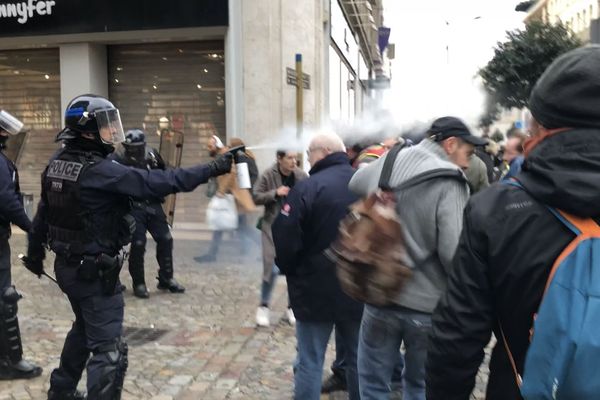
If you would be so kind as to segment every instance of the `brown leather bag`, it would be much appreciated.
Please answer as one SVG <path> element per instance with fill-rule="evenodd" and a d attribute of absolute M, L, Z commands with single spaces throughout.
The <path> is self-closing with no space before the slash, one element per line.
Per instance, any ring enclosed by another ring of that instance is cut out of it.
<path fill-rule="evenodd" d="M 401 221 L 397 215 L 394 191 L 403 190 L 421 183 L 427 180 L 439 177 L 453 177 L 465 181 L 460 170 L 438 169 L 419 174 L 393 189 L 388 185 L 395 159 L 402 146 L 398 145 L 390 150 L 385 161 L 379 183 L 379 190 L 351 206 L 350 212 L 340 223 L 338 237 L 327 251 L 327 256 L 335 262 L 339 281 L 345 293 L 356 300 L 378 306 L 391 305 L 412 275 L 411 269 L 407 264 L 407 256 Z"/>

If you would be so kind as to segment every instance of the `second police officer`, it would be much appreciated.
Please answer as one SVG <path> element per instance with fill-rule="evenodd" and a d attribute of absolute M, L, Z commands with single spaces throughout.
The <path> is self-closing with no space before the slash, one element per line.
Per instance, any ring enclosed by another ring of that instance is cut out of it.
<path fill-rule="evenodd" d="M 25 212 L 20 191 L 18 173 L 15 165 L 4 153 L 0 151 L 0 380 L 34 378 L 42 374 L 42 369 L 22 358 L 23 351 L 17 314 L 18 307 L 17 302 L 21 297 L 12 284 L 11 273 L 11 254 L 9 240 L 11 233 L 11 222 L 27 233 L 31 227 L 31 222 Z M 23 123 L 4 110 L 0 110 L 0 150 L 4 149 L 5 143 L 10 135 L 16 135 L 22 131 Z"/>
<path fill-rule="evenodd" d="M 131 212 L 136 222 L 136 228 L 133 235 L 128 259 L 129 269 L 133 284 L 133 292 L 136 297 L 143 298 L 148 298 L 149 294 L 146 286 L 144 272 L 144 256 L 146 245 L 146 231 L 148 231 L 156 242 L 156 258 L 159 266 L 157 289 L 168 290 L 173 293 L 183 293 L 186 289 L 173 278 L 173 240 L 162 205 L 164 198 L 150 197 L 148 198 L 133 198 Z M 122 149 L 115 151 L 111 157 L 125 165 L 145 170 L 158 169 L 166 169 L 165 163 L 156 149 L 147 146 L 144 132 L 138 129 L 127 131 Z"/>
<path fill-rule="evenodd" d="M 56 136 L 65 145 L 51 159 L 42 176 L 42 189 L 41 198 L 29 237 L 28 255 L 25 261 L 26 267 L 39 276 L 42 272 L 46 245 L 56 254 L 55 273 L 60 287 L 70 301 L 76 319 L 66 338 L 58 367 L 51 373 L 48 400 L 80 399 L 85 397 L 75 389 L 87 364 L 87 388 L 89 400 L 120 400 L 127 364 L 127 345 L 121 340 L 124 309 L 124 301 L 118 277 L 122 262 L 122 248 L 130 239 L 134 228 L 133 219 L 129 213 L 129 198 L 159 198 L 179 191 L 191 191 L 211 177 L 230 172 L 232 157 L 225 155 L 207 164 L 183 169 L 145 171 L 128 167 L 106 158 L 114 149 L 114 145 L 125 140 L 118 110 L 105 98 L 94 95 L 81 95 L 70 102 L 65 113 L 65 129 Z"/>

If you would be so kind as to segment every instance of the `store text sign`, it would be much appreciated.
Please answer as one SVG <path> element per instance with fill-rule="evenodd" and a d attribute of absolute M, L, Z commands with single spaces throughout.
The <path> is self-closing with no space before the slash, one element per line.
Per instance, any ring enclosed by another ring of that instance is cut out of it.
<path fill-rule="evenodd" d="M 23 2 L 0 4 L 0 20 L 14 18 L 20 24 L 26 24 L 31 19 L 35 17 L 43 16 L 52 14 L 53 7 L 56 5 L 56 1 L 28 0 L 27 2 Z"/>
<path fill-rule="evenodd" d="M 91 33 L 139 30 L 169 29 L 199 27 L 224 27 L 228 25 L 228 2 L 221 0 L 152 0 L 134 1 L 112 0 L 93 1 L 71 0 L 0 0 L 0 37 L 35 36 Z"/>

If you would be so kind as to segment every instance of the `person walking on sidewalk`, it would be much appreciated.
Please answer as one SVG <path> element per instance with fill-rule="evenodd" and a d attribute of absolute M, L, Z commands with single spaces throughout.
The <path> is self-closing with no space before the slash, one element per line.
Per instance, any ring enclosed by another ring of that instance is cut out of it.
<path fill-rule="evenodd" d="M 241 244 L 241 253 L 244 254 L 249 251 L 253 240 L 253 231 L 248 224 L 248 217 L 247 213 L 254 211 L 256 207 L 253 201 L 251 191 L 247 189 L 242 189 L 238 186 L 235 168 L 232 164 L 232 170 L 228 173 L 215 178 L 216 184 L 216 190 L 211 195 L 222 197 L 227 194 L 232 194 L 236 202 L 238 213 L 238 227 L 235 233 L 240 236 Z M 204 255 L 193 257 L 197 263 L 202 263 L 215 262 L 222 242 L 224 230 L 214 230 L 208 251 Z M 218 136 L 214 135 L 208 140 L 207 147 L 210 156 L 214 158 L 227 153 L 232 147 L 236 147 L 244 145 L 241 139 L 233 138 L 230 143 L 233 146 L 225 146 Z M 246 151 L 243 155 L 238 155 L 248 166 L 251 183 L 253 185 L 258 176 L 257 168 L 253 156 Z"/>
<path fill-rule="evenodd" d="M 278 268 L 275 264 L 275 251 L 272 233 L 272 224 L 286 200 L 288 193 L 296 184 L 309 176 L 297 166 L 297 156 L 295 151 L 277 150 L 275 163 L 260 176 L 256 185 L 253 190 L 253 195 L 256 205 L 264 205 L 264 213 L 258 224 L 262 234 L 262 249 L 263 269 L 260 305 L 257 310 L 255 323 L 259 326 L 269 326 L 269 305 L 276 278 L 279 272 Z M 291 308 L 288 304 L 286 315 L 289 324 L 294 325 L 296 321 Z"/>

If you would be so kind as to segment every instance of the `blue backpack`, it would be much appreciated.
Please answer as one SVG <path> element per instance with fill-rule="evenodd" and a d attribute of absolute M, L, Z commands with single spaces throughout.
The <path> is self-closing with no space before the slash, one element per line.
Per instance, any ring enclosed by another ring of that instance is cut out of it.
<path fill-rule="evenodd" d="M 591 400 L 600 399 L 600 226 L 592 220 L 578 217 L 550 208 L 551 212 L 565 225 L 578 236 L 567 246 L 555 261 L 547 282 L 545 292 L 538 312 L 534 319 L 531 343 L 527 352 L 523 378 L 519 376 L 505 338 L 503 338 L 523 397 L 527 400 Z M 517 183 L 510 183 L 516 186 L 521 186 Z"/>

